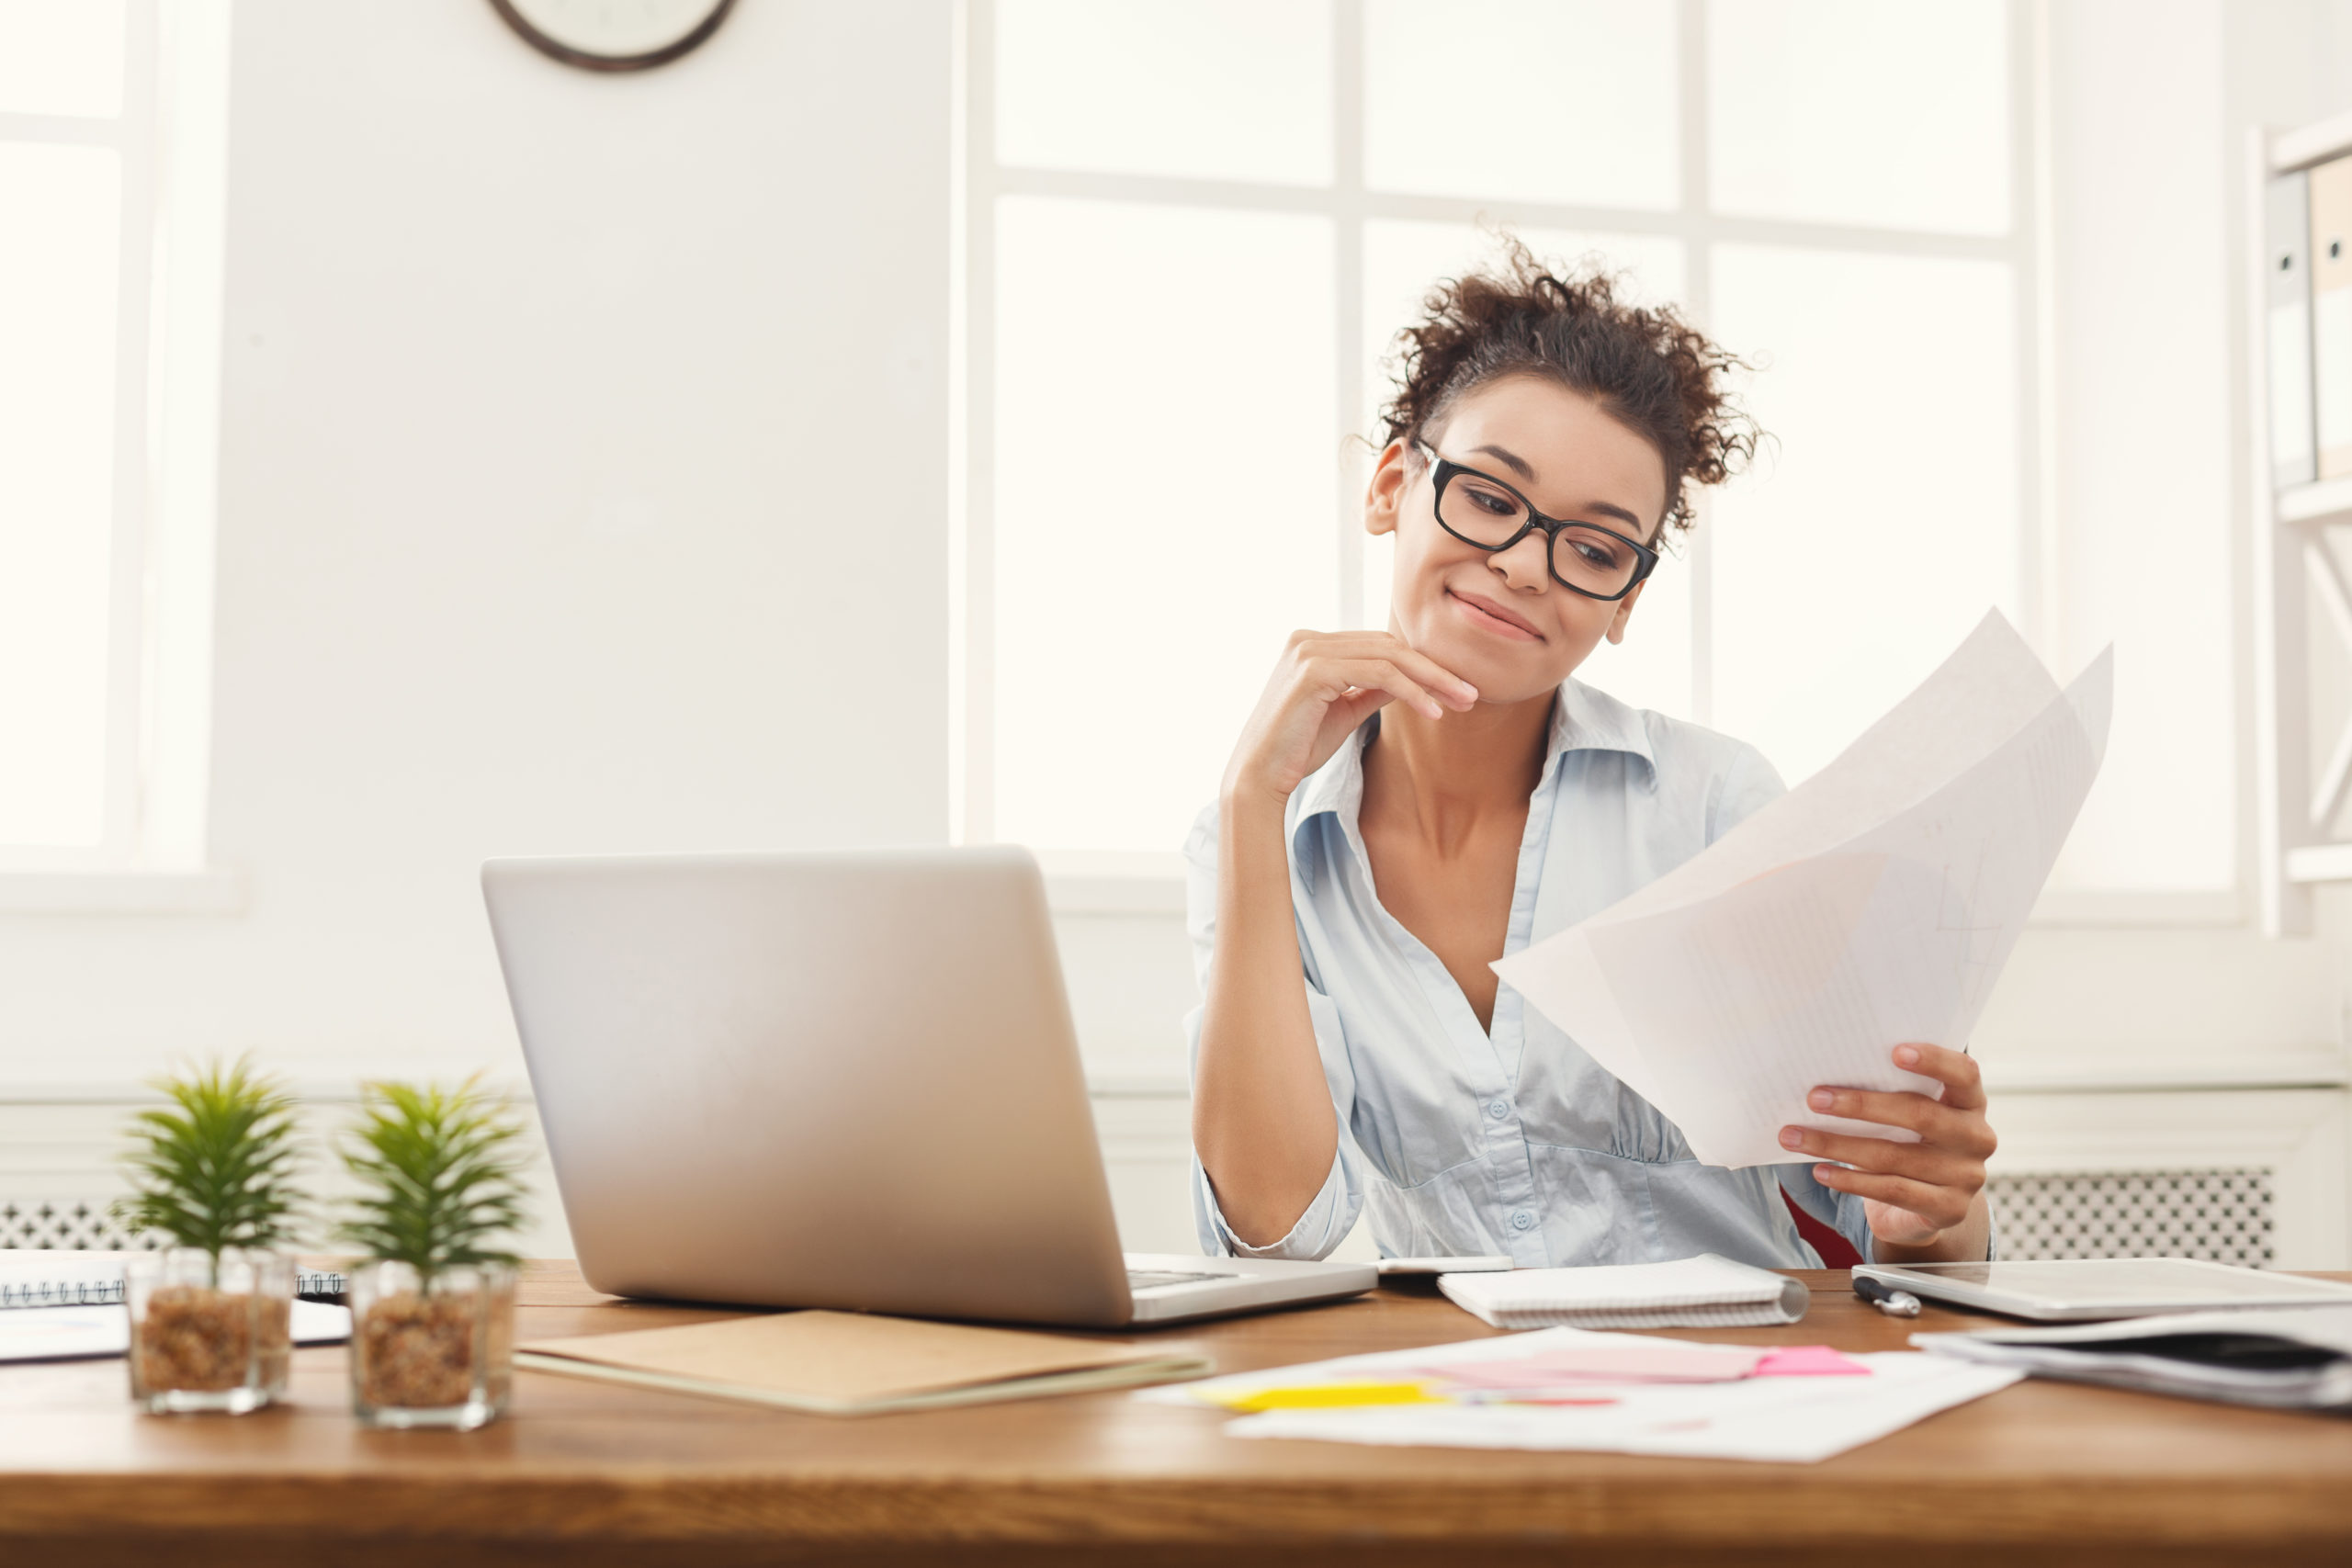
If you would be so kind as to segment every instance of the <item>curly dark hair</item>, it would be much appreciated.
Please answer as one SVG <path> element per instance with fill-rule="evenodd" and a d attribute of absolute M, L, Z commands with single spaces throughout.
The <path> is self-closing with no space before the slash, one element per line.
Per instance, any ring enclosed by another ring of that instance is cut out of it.
<path fill-rule="evenodd" d="M 1643 308 L 1618 299 L 1616 279 L 1598 268 L 1565 278 L 1550 271 L 1515 237 L 1504 235 L 1502 265 L 1442 282 L 1425 296 L 1423 320 L 1398 333 L 1394 397 L 1380 410 L 1387 440 L 1419 440 L 1464 394 L 1513 374 L 1538 376 L 1587 395 L 1658 451 L 1668 475 L 1668 504 L 1658 532 L 1687 531 L 1692 522 L 1686 481 L 1713 486 L 1738 470 L 1753 457 L 1761 433 L 1727 390 L 1728 372 L 1750 367 L 1687 323 L 1672 307 Z"/>

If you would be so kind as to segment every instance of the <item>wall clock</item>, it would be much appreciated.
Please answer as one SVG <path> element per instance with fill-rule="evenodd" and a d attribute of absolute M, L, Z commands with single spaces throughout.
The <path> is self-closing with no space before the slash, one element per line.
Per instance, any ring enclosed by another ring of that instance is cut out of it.
<path fill-rule="evenodd" d="M 699 46 L 716 31 L 732 6 L 734 0 L 490 0 L 492 6 L 515 31 L 539 51 L 565 64 L 603 73 L 650 69 L 673 61 Z"/>

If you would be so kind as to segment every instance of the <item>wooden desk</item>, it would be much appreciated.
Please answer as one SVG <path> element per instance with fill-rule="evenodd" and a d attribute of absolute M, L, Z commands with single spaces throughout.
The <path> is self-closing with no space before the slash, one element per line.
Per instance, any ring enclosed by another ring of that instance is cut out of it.
<path fill-rule="evenodd" d="M 2352 1420 L 2254 1411 L 2045 1382 L 2024 1383 L 1815 1467 L 1586 1454 L 1395 1449 L 1224 1438 L 1220 1413 L 1143 1404 L 1120 1393 L 857 1420 L 826 1419 L 537 1374 L 520 1373 L 512 1417 L 476 1434 L 364 1432 L 349 1419 L 342 1349 L 298 1351 L 292 1405 L 243 1419 L 134 1416 L 119 1362 L 0 1367 L 0 1563 L 1219 1563 L 1554 1562 L 1951 1563 L 2135 1562 L 2352 1563 Z M 1472 1337 L 1489 1332 L 1426 1287 L 1339 1304 L 1161 1332 L 1209 1350 L 1227 1371 Z M 568 1264 L 535 1266 L 524 1289 L 521 1332 L 538 1336 L 696 1321 L 718 1314 L 615 1303 L 586 1291 Z M 1854 1302 L 1840 1273 L 1820 1273 L 1810 1316 L 1791 1329 L 1692 1331 L 1687 1337 L 1892 1348 L 1913 1328 Z M 1930 1309 L 1917 1326 L 1958 1327 L 1971 1319 Z"/>

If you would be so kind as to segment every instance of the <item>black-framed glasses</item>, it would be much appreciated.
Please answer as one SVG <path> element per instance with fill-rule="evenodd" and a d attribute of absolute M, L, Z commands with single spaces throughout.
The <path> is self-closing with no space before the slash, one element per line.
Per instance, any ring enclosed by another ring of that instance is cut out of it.
<path fill-rule="evenodd" d="M 1511 485 L 1444 458 L 1425 442 L 1415 443 L 1431 464 L 1435 513 L 1441 526 L 1458 540 L 1489 553 L 1510 549 L 1533 530 L 1546 534 L 1551 575 L 1564 586 L 1582 595 L 1602 601 L 1619 601 L 1645 581 L 1660 558 L 1657 551 L 1635 540 L 1592 524 L 1544 516 Z"/>

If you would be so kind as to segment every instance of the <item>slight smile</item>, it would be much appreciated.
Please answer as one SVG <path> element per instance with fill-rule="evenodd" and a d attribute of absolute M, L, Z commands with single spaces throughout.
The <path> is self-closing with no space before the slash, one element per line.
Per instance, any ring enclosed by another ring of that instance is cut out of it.
<path fill-rule="evenodd" d="M 1483 598 L 1460 594 L 1450 589 L 1445 590 L 1446 596 L 1459 604 L 1475 623 L 1496 634 L 1519 640 L 1544 640 L 1542 634 L 1532 624 L 1496 603 Z"/>

